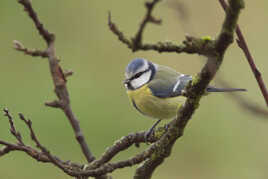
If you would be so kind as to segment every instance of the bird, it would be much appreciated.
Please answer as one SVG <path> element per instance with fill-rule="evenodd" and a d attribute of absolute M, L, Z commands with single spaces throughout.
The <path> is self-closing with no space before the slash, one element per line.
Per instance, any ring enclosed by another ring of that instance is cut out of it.
<path fill-rule="evenodd" d="M 192 76 L 180 73 L 171 68 L 167 66 L 155 64 L 148 60 L 141 58 L 136 58 L 131 61 L 127 66 L 125 72 L 125 76 L 124 85 L 127 91 L 128 96 L 130 101 L 137 111 L 146 116 L 150 117 L 154 119 L 158 119 L 145 135 L 145 139 L 148 139 L 156 126 L 160 121 L 166 119 L 170 119 L 176 116 L 177 112 L 181 105 L 183 105 L 187 98 L 182 95 L 185 87 L 192 80 Z M 246 91 L 246 89 L 238 88 L 217 88 L 209 85 L 206 89 L 206 93 L 215 92 L 225 92 L 242 91 Z"/>

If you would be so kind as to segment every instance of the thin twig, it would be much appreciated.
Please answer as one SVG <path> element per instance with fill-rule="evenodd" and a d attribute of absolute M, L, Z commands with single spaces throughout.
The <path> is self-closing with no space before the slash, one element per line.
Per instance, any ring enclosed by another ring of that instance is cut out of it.
<path fill-rule="evenodd" d="M 172 52 L 176 53 L 180 53 L 197 54 L 206 56 L 211 54 L 211 53 L 215 49 L 211 48 L 213 47 L 212 40 L 193 37 L 188 35 L 186 35 L 186 40 L 183 41 L 181 45 L 178 45 L 172 42 L 159 42 L 155 44 L 144 43 L 143 44 L 141 40 L 135 45 L 137 46 L 134 45 L 133 40 L 129 40 L 124 34 L 124 33 L 120 31 L 116 24 L 112 21 L 111 17 L 111 13 L 109 11 L 108 20 L 108 25 L 110 29 L 118 38 L 122 43 L 126 44 L 128 48 L 133 49 L 136 51 L 140 50 L 147 51 L 151 50 L 152 51 L 156 51 L 160 53 L 166 52 L 170 53 Z"/>
<path fill-rule="evenodd" d="M 21 134 L 16 130 L 13 119 L 7 108 L 4 108 L 3 111 L 4 111 L 4 115 L 8 117 L 9 122 L 10 126 L 10 131 L 12 135 L 16 138 L 20 145 L 24 145 L 24 143 L 23 143 Z"/>
<path fill-rule="evenodd" d="M 30 132 L 31 139 L 33 140 L 36 145 L 37 148 L 41 149 L 42 152 L 50 159 L 51 163 L 52 163 L 63 170 L 65 172 L 68 174 L 71 173 L 72 170 L 71 170 L 64 166 L 64 164 L 58 160 L 53 156 L 51 155 L 49 150 L 48 150 L 42 145 L 41 144 L 38 139 L 32 127 L 32 123 L 31 120 L 29 120 L 25 119 L 24 115 L 21 113 L 19 113 L 19 116 L 22 121 L 26 124 Z"/>
<path fill-rule="evenodd" d="M 155 147 L 151 147 L 147 149 L 139 154 L 126 160 L 121 161 L 113 163 L 106 163 L 102 165 L 98 168 L 94 170 L 88 169 L 85 171 L 80 172 L 80 175 L 85 176 L 99 176 L 108 173 L 110 173 L 117 169 L 122 168 L 129 167 L 140 163 L 144 161 L 151 156 L 151 155 L 154 151 Z"/>
<path fill-rule="evenodd" d="M 114 142 L 114 144 L 110 147 L 101 155 L 100 159 L 93 161 L 88 167 L 88 169 L 94 169 L 99 167 L 104 164 L 108 162 L 115 156 L 120 152 L 124 151 L 125 150 L 131 146 L 131 145 L 136 144 L 136 145 L 140 143 L 147 142 L 153 143 L 153 142 L 157 141 L 158 138 L 154 135 L 151 135 L 151 137 L 145 141 L 145 137 L 146 131 L 142 132 L 139 132 L 127 135 L 118 140 Z M 161 131 L 164 129 L 160 127 L 154 132 L 158 132 L 160 131 L 163 133 L 166 131 Z M 166 130 L 165 128 L 164 130 Z M 123 161 L 122 163 L 124 163 Z"/>
<path fill-rule="evenodd" d="M 10 128 L 11 133 L 15 136 L 17 141 L 18 141 L 18 144 L 14 144 L 1 140 L 0 139 L 0 144 L 4 145 L 4 146 L 0 151 L 0 157 L 12 151 L 23 151 L 33 158 L 37 160 L 38 161 L 48 163 L 52 163 L 51 159 L 43 152 L 41 152 L 29 146 L 25 145 L 20 134 L 16 129 L 13 118 L 8 109 L 6 107 L 4 110 L 3 108 L 4 114 L 7 118 L 8 117 Z M 41 145 L 36 136 L 32 128 L 32 124 L 30 120 L 26 120 L 24 116 L 21 114 L 19 114 L 20 119 L 24 121 L 30 131 L 31 136 L 32 140 L 36 143 L 37 147 Z M 78 165 L 71 162 L 65 162 L 61 160 L 57 157 L 51 155 L 51 158 L 59 163 L 66 165 L 67 163 L 68 168 L 82 168 L 82 165 Z"/>
<path fill-rule="evenodd" d="M 147 2 L 146 1 L 145 6 L 147 9 L 146 14 L 144 18 L 141 23 L 140 27 L 137 33 L 133 39 L 132 38 L 133 44 L 133 51 L 136 51 L 142 43 L 142 35 L 145 28 L 146 24 L 150 22 L 158 24 L 162 23 L 161 22 L 161 20 L 155 20 L 155 19 L 152 15 L 153 7 L 154 9 L 155 5 L 161 0 L 152 0 L 151 2 Z"/>
<path fill-rule="evenodd" d="M 267 106 L 268 106 L 268 91 L 264 82 L 262 78 L 261 72 L 260 72 L 255 64 L 254 60 L 251 54 L 245 39 L 239 26 L 238 24 L 236 28 L 236 33 L 238 38 L 236 41 L 238 45 L 242 50 L 244 53 L 252 71 L 256 79 L 263 96 Z M 226 4 L 225 0 L 219 0 L 220 3 L 225 12 L 228 7 L 227 2 Z"/>
<path fill-rule="evenodd" d="M 13 41 L 14 47 L 17 51 L 21 51 L 25 53 L 23 54 L 29 55 L 34 57 L 39 56 L 44 58 L 49 56 L 48 55 L 46 51 L 34 49 L 30 49 L 26 48 L 18 41 L 15 40 Z"/>
<path fill-rule="evenodd" d="M 35 12 L 33 8 L 30 0 L 18 0 L 19 3 L 23 5 L 25 9 L 24 9 L 28 14 L 33 21 L 39 33 L 43 38 L 46 42 L 49 47 L 50 42 L 51 44 L 55 39 L 55 38 L 54 34 L 49 32 L 49 31 L 45 29 L 43 25 L 39 19 L 36 12 Z"/>

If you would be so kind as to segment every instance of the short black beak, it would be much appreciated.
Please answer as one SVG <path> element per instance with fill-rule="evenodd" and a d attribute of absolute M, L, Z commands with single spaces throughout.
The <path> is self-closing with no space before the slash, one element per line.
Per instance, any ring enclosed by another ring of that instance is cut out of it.
<path fill-rule="evenodd" d="M 126 79 L 126 81 L 125 79 L 123 83 L 125 87 L 125 88 L 129 89 L 130 87 L 130 79 Z"/>
<path fill-rule="evenodd" d="M 123 82 L 124 86 L 125 85 L 129 84 L 130 80 L 129 79 L 125 79 Z"/>

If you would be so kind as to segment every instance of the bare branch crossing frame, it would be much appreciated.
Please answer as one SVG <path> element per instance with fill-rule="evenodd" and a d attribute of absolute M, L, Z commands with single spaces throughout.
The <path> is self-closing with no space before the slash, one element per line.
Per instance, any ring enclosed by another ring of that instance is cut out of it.
<path fill-rule="evenodd" d="M 97 159 L 95 157 L 88 146 L 78 121 L 70 105 L 69 93 L 66 86 L 67 80 L 67 76 L 71 75 L 72 71 L 63 72 L 56 55 L 54 43 L 55 43 L 55 35 L 49 32 L 42 24 L 33 8 L 30 0 L 18 0 L 34 23 L 37 30 L 47 44 L 47 49 L 43 50 L 29 49 L 25 47 L 19 41 L 14 41 L 14 45 L 15 49 L 31 56 L 39 56 L 44 58 L 48 58 L 49 66 L 54 85 L 55 91 L 58 99 L 51 102 L 45 102 L 47 106 L 61 109 L 65 114 L 73 129 L 76 138 L 87 161 L 87 164 L 79 164 L 69 161 L 63 161 L 58 157 L 53 155 L 39 140 L 33 128 L 31 121 L 25 118 L 23 114 L 19 114 L 19 118 L 23 121 L 29 130 L 30 135 L 37 148 L 25 144 L 21 135 L 17 130 L 12 117 L 8 109 L 4 109 L 4 114 L 8 119 L 11 133 L 16 139 L 17 143 L 11 143 L 1 140 L 0 143 L 5 146 L 0 150 L 0 157 L 14 151 L 21 151 L 38 161 L 53 164 L 68 175 L 78 178 L 94 177 L 100 179 L 107 179 L 113 177 L 106 175 L 118 169 L 132 166 L 142 163 L 137 169 L 134 175 L 134 179 L 150 179 L 155 170 L 171 153 L 174 144 L 183 134 L 188 122 L 197 108 L 206 88 L 217 72 L 221 65 L 226 50 L 233 41 L 239 15 L 241 10 L 244 6 L 244 0 L 229 0 L 229 6 L 226 6 L 226 15 L 221 29 L 218 36 L 215 40 L 208 38 L 200 38 L 189 36 L 179 45 L 169 42 L 160 42 L 155 44 L 143 43 L 143 33 L 147 23 L 161 24 L 161 20 L 152 15 L 153 10 L 161 0 L 154 0 L 144 3 L 147 11 L 135 36 L 130 39 L 123 34 L 112 20 L 110 12 L 108 19 L 108 25 L 110 29 L 118 38 L 123 43 L 134 52 L 141 50 L 145 51 L 152 50 L 157 52 L 198 54 L 207 57 L 207 62 L 201 70 L 186 87 L 185 92 L 187 99 L 185 103 L 179 110 L 176 118 L 168 124 L 168 130 L 164 127 L 160 127 L 156 129 L 147 142 L 152 143 L 146 150 L 128 159 L 116 162 L 110 162 L 117 154 L 133 145 L 138 145 L 145 142 L 144 135 L 145 131 L 130 134 L 118 140 L 110 147 Z"/>

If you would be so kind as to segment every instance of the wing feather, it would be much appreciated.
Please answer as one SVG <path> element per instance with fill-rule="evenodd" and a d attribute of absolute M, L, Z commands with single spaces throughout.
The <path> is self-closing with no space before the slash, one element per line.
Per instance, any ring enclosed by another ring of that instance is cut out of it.
<path fill-rule="evenodd" d="M 180 96 L 182 91 L 187 84 L 192 78 L 192 77 L 188 75 L 184 75 L 177 72 L 170 68 L 163 66 L 158 66 L 156 73 L 153 80 L 148 84 L 148 86 L 152 92 L 154 96 L 156 96 L 162 98 L 173 97 Z"/>

